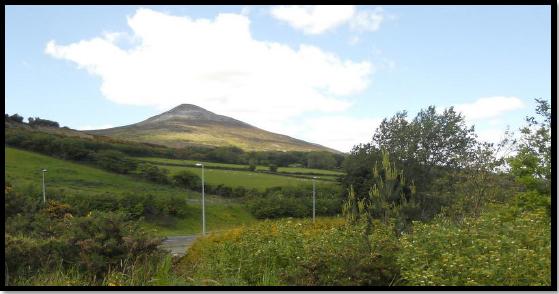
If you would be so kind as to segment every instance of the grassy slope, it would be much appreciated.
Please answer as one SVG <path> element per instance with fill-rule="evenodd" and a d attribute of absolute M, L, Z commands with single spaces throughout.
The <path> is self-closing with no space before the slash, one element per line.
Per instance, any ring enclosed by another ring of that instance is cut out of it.
<path fill-rule="evenodd" d="M 143 129 L 136 127 L 132 127 L 117 129 L 89 131 L 92 133 L 103 134 L 110 136 L 134 141 L 151 143 L 165 145 L 171 147 L 179 148 L 191 145 L 218 146 L 235 146 L 248 151 L 322 151 L 339 152 L 323 146 L 313 144 L 282 135 L 269 132 L 256 128 L 252 128 L 218 125 L 189 125 L 175 126 L 175 129 Z"/>
<path fill-rule="evenodd" d="M 332 175 L 336 176 L 343 175 L 343 172 L 328 170 L 308 168 L 284 167 L 279 167 L 277 172 L 286 173 L 307 173 L 327 175 Z M 193 160 L 189 160 L 169 159 L 165 158 L 145 157 L 137 157 L 138 160 L 147 161 L 157 163 L 184 164 L 194 164 L 200 161 Z M 209 167 L 239 168 L 247 168 L 249 165 L 234 164 L 220 163 L 208 162 L 203 163 Z M 256 167 L 257 170 L 268 171 L 269 167 L 260 165 Z"/>
<path fill-rule="evenodd" d="M 290 177 L 277 175 L 267 174 L 245 171 L 224 170 L 210 169 L 205 169 L 205 179 L 208 184 L 216 185 L 221 184 L 230 187 L 236 187 L 255 188 L 261 191 L 271 187 L 282 186 L 290 186 L 302 184 L 310 184 L 312 179 Z M 168 169 L 171 175 L 183 170 L 187 170 L 192 172 L 201 176 L 201 168 L 195 167 L 185 167 L 160 165 L 161 168 Z M 329 183 L 318 181 L 326 184 L 333 185 Z"/>
<path fill-rule="evenodd" d="M 90 196 L 107 192 L 112 193 L 134 192 L 139 193 L 149 193 L 159 197 L 164 197 L 169 195 L 184 194 L 191 208 L 194 212 L 200 210 L 200 194 L 192 191 L 186 191 L 176 188 L 147 182 L 128 176 L 111 173 L 96 168 L 30 152 L 7 147 L 5 147 L 5 180 L 10 182 L 17 187 L 32 185 L 41 188 L 41 168 L 47 168 L 46 178 L 47 196 L 50 188 L 62 188 L 69 193 L 80 195 Z M 207 219 L 208 230 L 225 228 L 240 224 L 254 221 L 253 217 L 238 203 L 215 196 L 208 196 L 206 200 Z M 189 234 L 198 232 L 201 225 L 201 218 L 193 216 L 192 218 L 177 220 L 176 227 L 162 227 L 152 223 L 145 225 L 157 229 L 162 234 Z"/>

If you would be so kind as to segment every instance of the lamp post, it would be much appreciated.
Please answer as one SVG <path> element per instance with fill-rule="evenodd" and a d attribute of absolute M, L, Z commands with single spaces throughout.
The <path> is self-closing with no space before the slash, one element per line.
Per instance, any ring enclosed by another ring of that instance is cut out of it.
<path fill-rule="evenodd" d="M 47 169 L 42 169 L 42 182 L 43 198 L 45 205 L 46 203 L 45 180 L 45 172 L 47 172 Z"/>
<path fill-rule="evenodd" d="M 196 163 L 196 166 L 201 166 L 202 168 L 202 230 L 204 236 L 206 234 L 205 215 L 205 198 L 204 179 L 204 165 L 201 163 Z"/>
<path fill-rule="evenodd" d="M 316 191 L 315 184 L 315 180 L 319 177 L 314 176 L 312 181 L 313 183 L 313 222 L 315 222 L 315 216 L 316 200 L 316 194 L 315 189 Z"/>

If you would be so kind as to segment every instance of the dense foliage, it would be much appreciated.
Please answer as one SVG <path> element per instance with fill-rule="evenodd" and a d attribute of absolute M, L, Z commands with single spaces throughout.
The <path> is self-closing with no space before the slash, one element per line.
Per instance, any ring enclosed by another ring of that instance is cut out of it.
<path fill-rule="evenodd" d="M 506 206 L 493 208 L 478 218 L 472 217 L 465 218 L 461 223 L 457 224 L 447 219 L 439 218 L 430 223 L 414 223 L 413 233 L 401 238 L 402 251 L 398 258 L 404 283 L 411 285 L 551 285 L 551 222 L 544 209 L 526 210 Z"/>
<path fill-rule="evenodd" d="M 279 221 L 264 221 L 253 226 L 236 229 L 220 234 L 211 235 L 196 242 L 179 264 L 178 272 L 186 278 L 193 279 L 196 283 L 214 285 L 386 285 L 396 278 L 398 273 L 394 255 L 385 253 L 394 252 L 397 247 L 397 239 L 390 234 L 390 229 L 379 224 L 369 239 L 362 236 L 362 228 L 345 225 L 343 219 L 320 219 L 315 223 L 309 220 L 288 219 Z"/>
<path fill-rule="evenodd" d="M 37 197 L 31 197 L 16 191 L 8 183 L 5 187 L 5 246 L 6 270 L 8 275 L 20 280 L 26 277 L 35 275 L 41 271 L 74 269 L 79 271 L 92 280 L 102 279 L 111 268 L 116 268 L 126 260 L 131 261 L 148 258 L 152 256 L 161 256 L 162 252 L 157 248 L 161 240 L 140 229 L 135 222 L 130 222 L 127 214 L 110 212 L 90 211 L 84 214 L 67 203 L 51 200 L 46 205 L 38 202 Z"/>
<path fill-rule="evenodd" d="M 389 152 L 395 168 L 405 174 L 408 184 L 402 188 L 409 191 L 413 182 L 420 213 L 413 218 L 419 220 L 429 220 L 446 207 L 468 198 L 469 203 L 479 206 L 488 198 L 492 188 L 497 182 L 503 187 L 513 187 L 506 181 L 511 181 L 510 177 L 497 168 L 503 162 L 494 156 L 498 151 L 493 145 L 477 141 L 473 127 L 467 127 L 463 116 L 455 112 L 452 107 L 438 113 L 434 106 L 420 111 L 413 120 L 408 121 L 406 112 L 400 112 L 391 118 L 384 120 L 375 132 L 372 143 L 356 145 L 344 163 L 346 174 L 342 182 L 346 189 L 353 187 L 358 199 L 365 197 L 374 184 L 373 165 L 383 160 L 383 152 Z"/>
<path fill-rule="evenodd" d="M 257 218 L 262 219 L 269 219 L 287 217 L 296 217 L 300 218 L 312 216 L 312 185 L 298 185 L 300 186 L 277 187 L 267 189 L 262 193 L 253 194 L 244 200 L 250 212 Z M 341 213 L 341 205 L 342 201 L 341 192 L 337 186 L 327 185 L 319 185 L 316 191 L 316 215 L 321 216 L 333 216 Z"/>

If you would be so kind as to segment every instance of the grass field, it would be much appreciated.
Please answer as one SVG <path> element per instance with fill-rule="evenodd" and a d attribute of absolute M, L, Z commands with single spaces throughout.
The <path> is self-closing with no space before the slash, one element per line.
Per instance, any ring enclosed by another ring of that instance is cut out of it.
<path fill-rule="evenodd" d="M 155 223 L 146 223 L 145 225 L 151 228 L 157 229 L 160 234 L 189 234 L 198 232 L 201 225 L 201 218 L 196 215 L 200 208 L 200 193 L 192 191 L 187 191 L 168 186 L 156 184 L 128 176 L 112 173 L 92 167 L 30 152 L 7 147 L 5 147 L 5 180 L 9 182 L 16 187 L 24 187 L 31 185 L 40 190 L 42 180 L 41 169 L 46 168 L 46 188 L 47 199 L 51 188 L 61 189 L 70 194 L 90 197 L 107 192 L 116 194 L 125 192 L 144 193 L 152 194 L 157 197 L 165 197 L 171 195 L 184 195 L 192 212 L 192 217 L 177 220 L 176 224 L 170 227 L 162 226 Z M 206 195 L 207 225 L 208 230 L 225 228 L 254 221 L 253 217 L 237 202 L 212 195 Z"/>
<path fill-rule="evenodd" d="M 205 179 L 208 184 L 215 185 L 221 184 L 230 187 L 237 187 L 254 188 L 262 191 L 267 188 L 279 186 L 289 186 L 312 183 L 311 178 L 299 178 L 277 175 L 245 171 L 213 169 L 205 169 Z M 201 176 L 201 168 L 197 167 L 186 167 L 161 165 L 158 167 L 168 169 L 171 175 L 172 175 L 182 170 L 187 170 Z M 332 185 L 333 183 L 317 180 L 318 183 Z"/>
<path fill-rule="evenodd" d="M 279 167 L 277 172 L 286 173 L 301 173 L 316 174 L 332 176 L 342 176 L 344 172 L 327 170 L 307 168 L 287 167 Z M 200 161 L 190 160 L 169 159 L 165 158 L 145 157 L 135 157 L 139 160 L 155 163 L 172 164 L 188 164 L 193 165 Z M 222 163 L 204 162 L 205 166 L 210 167 L 217 167 L 238 169 L 240 168 L 244 169 L 248 168 L 248 165 L 232 164 Z M 263 171 L 268 171 L 270 167 L 259 165 L 256 168 L 256 170 Z"/>

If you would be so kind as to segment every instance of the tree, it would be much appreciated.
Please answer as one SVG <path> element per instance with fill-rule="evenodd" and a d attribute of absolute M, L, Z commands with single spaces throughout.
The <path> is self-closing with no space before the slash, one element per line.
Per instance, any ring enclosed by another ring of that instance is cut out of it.
<path fill-rule="evenodd" d="M 527 125 L 520 129 L 521 137 L 517 148 L 518 154 L 508 160 L 511 167 L 511 173 L 517 177 L 518 181 L 524 184 L 530 189 L 536 190 L 543 194 L 550 194 L 551 190 L 551 117 L 550 105 L 548 101 L 539 99 L 535 99 L 537 103 L 536 113 L 544 119 L 539 121 L 534 117 L 526 117 Z"/>
<path fill-rule="evenodd" d="M 197 190 L 201 188 L 201 180 L 199 176 L 191 172 L 186 170 L 182 170 L 173 176 L 174 183 L 179 186 L 183 188 L 193 190 Z"/>
<path fill-rule="evenodd" d="M 125 174 L 130 172 L 136 168 L 136 163 L 132 160 L 128 159 L 124 153 L 114 150 L 102 150 L 97 153 L 95 157 L 98 164 L 102 167 L 111 171 L 119 173 Z"/>
<path fill-rule="evenodd" d="M 390 119 L 384 119 L 373 136 L 373 145 L 379 149 L 389 150 L 394 156 L 398 164 L 404 168 L 407 175 L 415 179 L 419 189 L 424 190 L 432 184 L 434 179 L 441 178 L 442 173 L 461 168 L 470 160 L 477 141 L 473 126 L 468 128 L 462 115 L 454 111 L 453 107 L 445 109 L 442 113 L 438 113 L 433 105 L 426 109 L 422 109 L 410 123 L 407 119 L 407 111 L 400 112 Z M 451 186 L 454 179 L 449 178 L 446 184 Z"/>
<path fill-rule="evenodd" d="M 277 172 L 278 167 L 276 166 L 278 165 L 272 164 L 269 165 L 269 170 L 272 172 Z"/>
<path fill-rule="evenodd" d="M 331 169 L 335 167 L 337 162 L 336 161 L 336 160 L 332 154 L 328 152 L 310 152 L 307 157 L 307 167 L 310 168 L 327 169 Z"/>
<path fill-rule="evenodd" d="M 378 218 L 386 225 L 392 217 L 397 220 L 400 230 L 410 223 L 413 218 L 417 219 L 418 213 L 418 206 L 414 198 L 415 188 L 412 180 L 411 184 L 407 183 L 402 170 L 397 169 L 394 163 L 390 161 L 388 152 L 384 150 L 382 153 L 382 161 L 376 162 L 372 169 L 372 184 L 368 193 L 363 195 L 356 195 L 352 187 L 350 187 L 348 199 L 343 206 L 343 214 L 352 222 L 361 221 L 366 223 L 365 235 L 369 235 L 372 228 L 373 218 Z"/>
<path fill-rule="evenodd" d="M 252 158 L 249 158 L 249 162 L 248 160 L 249 165 L 248 170 L 251 171 L 255 171 L 256 169 L 256 159 Z"/>
<path fill-rule="evenodd" d="M 351 186 L 359 196 L 367 193 L 372 185 L 372 167 L 377 161 L 381 160 L 382 156 L 379 149 L 369 143 L 365 144 L 361 144 L 354 146 L 349 155 L 343 162 L 342 166 L 345 171 L 345 174 L 342 179 L 343 187 L 347 190 Z"/>
<path fill-rule="evenodd" d="M 138 165 L 138 171 L 140 176 L 149 181 L 165 184 L 169 182 L 168 176 L 167 178 L 168 170 L 166 169 L 160 168 L 154 165 L 146 163 L 145 163 Z"/>
<path fill-rule="evenodd" d="M 10 119 L 11 120 L 19 123 L 23 123 L 23 117 L 19 115 L 16 113 L 14 114 L 9 117 Z"/>
<path fill-rule="evenodd" d="M 38 126 L 43 126 L 59 128 L 59 123 L 55 121 L 48 120 L 39 118 L 40 117 L 34 117 L 36 118 L 29 117 L 28 120 L 28 124 L 33 127 Z"/>

